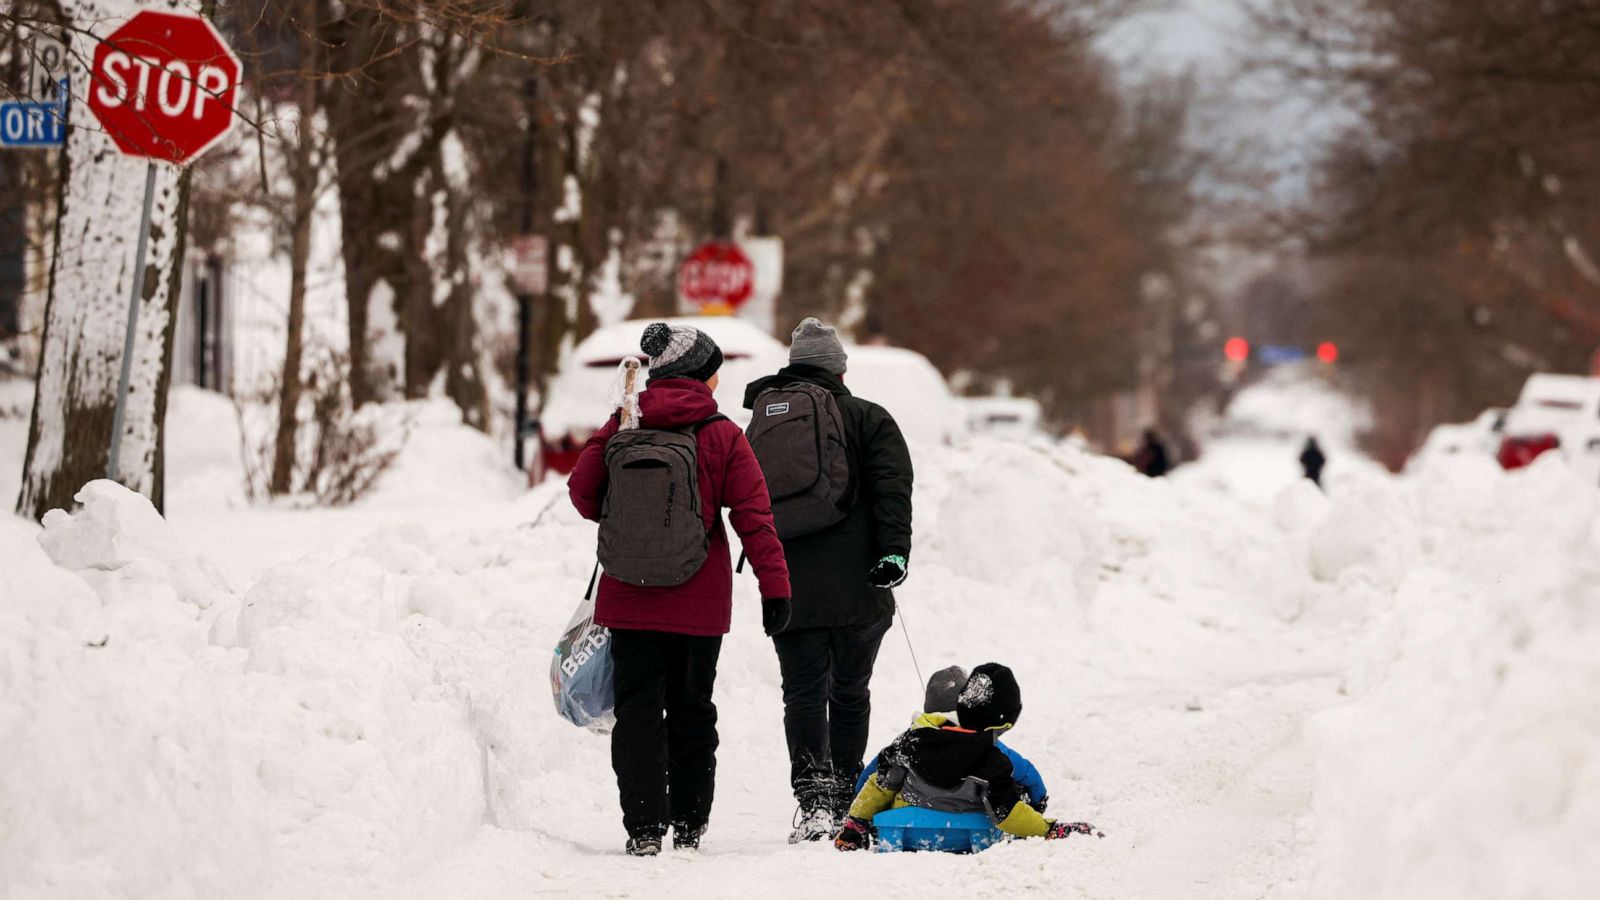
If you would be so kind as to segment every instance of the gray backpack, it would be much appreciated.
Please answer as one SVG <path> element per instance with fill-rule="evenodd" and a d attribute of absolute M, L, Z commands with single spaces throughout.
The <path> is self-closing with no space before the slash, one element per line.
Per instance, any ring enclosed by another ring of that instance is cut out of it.
<path fill-rule="evenodd" d="M 851 499 L 850 468 L 842 414 L 830 390 L 802 381 L 785 386 L 764 390 L 756 397 L 747 436 L 766 479 L 779 538 L 786 539 L 820 531 L 845 520 Z"/>
<path fill-rule="evenodd" d="M 700 427 L 725 418 L 718 414 L 697 424 L 671 429 L 634 428 L 616 433 L 604 447 L 608 481 L 599 528 L 598 559 L 607 576 L 634 585 L 658 587 L 678 586 L 691 578 L 705 563 L 709 542 L 697 477 L 697 433 Z"/>

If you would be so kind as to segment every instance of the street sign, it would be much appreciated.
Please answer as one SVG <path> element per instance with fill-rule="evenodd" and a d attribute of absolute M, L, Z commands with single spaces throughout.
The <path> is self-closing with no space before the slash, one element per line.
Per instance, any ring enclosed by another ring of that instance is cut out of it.
<path fill-rule="evenodd" d="M 511 243 L 508 264 L 508 275 L 516 292 L 522 294 L 543 295 L 548 289 L 548 244 L 545 236 L 527 234 L 514 237 Z"/>
<path fill-rule="evenodd" d="M 754 284 L 754 266 L 738 245 L 730 241 L 711 241 L 698 248 L 685 260 L 680 269 L 679 290 L 683 297 L 700 308 L 701 312 L 707 314 L 730 314 L 751 297 Z"/>
<path fill-rule="evenodd" d="M 0 148 L 32 148 L 61 146 L 65 139 L 67 116 L 68 81 L 64 77 L 58 84 L 58 99 L 46 101 L 11 101 L 0 103 Z"/>
<path fill-rule="evenodd" d="M 64 88 L 67 75 L 67 59 L 66 48 L 62 42 L 45 34 L 35 34 L 30 43 L 29 53 L 31 58 L 30 79 L 27 88 L 27 96 L 34 101 L 57 102 L 65 95 Z"/>
<path fill-rule="evenodd" d="M 137 13 L 96 47 L 90 72 L 89 107 L 122 153 L 181 165 L 191 161 L 224 137 L 233 125 L 241 64 L 209 21 L 197 16 L 147 10 Z"/>

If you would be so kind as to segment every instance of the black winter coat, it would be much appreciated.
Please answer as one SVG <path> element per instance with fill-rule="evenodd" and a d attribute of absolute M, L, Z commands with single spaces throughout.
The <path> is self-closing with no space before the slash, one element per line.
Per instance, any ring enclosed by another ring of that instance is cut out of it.
<path fill-rule="evenodd" d="M 915 727 L 901 734 L 880 755 L 880 772 L 902 766 L 909 769 L 933 786 L 948 789 L 958 789 L 966 777 L 975 777 L 987 782 L 987 797 L 993 809 L 1003 819 L 1023 797 L 1022 790 L 1015 780 L 1013 766 L 1008 756 L 997 746 L 995 733 L 970 731 L 951 725 L 939 728 Z"/>
<path fill-rule="evenodd" d="M 744 405 L 750 409 L 761 390 L 805 381 L 829 389 L 841 411 L 849 454 L 853 504 L 845 520 L 826 530 L 783 541 L 792 591 L 792 617 L 787 630 L 850 625 L 867 625 L 888 619 L 895 611 L 892 591 L 871 587 L 866 577 L 880 558 L 887 555 L 911 556 L 913 470 L 908 447 L 894 418 L 881 406 L 852 395 L 839 377 L 812 366 L 792 365 L 748 385 Z"/>

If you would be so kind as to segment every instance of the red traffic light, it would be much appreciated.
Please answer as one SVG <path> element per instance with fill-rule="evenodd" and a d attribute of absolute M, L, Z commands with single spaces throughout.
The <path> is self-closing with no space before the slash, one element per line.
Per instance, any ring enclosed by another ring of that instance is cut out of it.
<path fill-rule="evenodd" d="M 1326 341 L 1319 344 L 1316 350 L 1316 356 L 1321 362 L 1331 364 L 1335 362 L 1339 359 L 1339 350 L 1335 343 Z"/>
<path fill-rule="evenodd" d="M 1225 341 L 1224 352 L 1227 359 L 1234 362 L 1243 362 L 1248 359 L 1250 348 L 1249 342 L 1241 337 L 1234 337 Z"/>

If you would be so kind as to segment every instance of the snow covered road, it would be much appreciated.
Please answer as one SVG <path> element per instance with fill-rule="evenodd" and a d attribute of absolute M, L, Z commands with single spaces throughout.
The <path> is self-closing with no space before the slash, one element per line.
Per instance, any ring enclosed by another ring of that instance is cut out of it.
<path fill-rule="evenodd" d="M 999 660 L 1017 669 L 1026 709 L 1010 742 L 1033 759 L 1051 787 L 1051 813 L 1100 825 L 1106 838 L 1011 844 L 975 856 L 839 854 L 822 845 L 791 847 L 776 660 L 761 632 L 752 583 L 741 581 L 717 685 L 721 735 L 717 804 L 702 852 L 625 858 L 606 741 L 558 720 L 548 697 L 549 648 L 588 579 L 594 537 L 552 484 L 523 495 L 479 471 L 400 475 L 373 501 L 341 511 L 229 510 L 175 490 L 170 527 L 116 488 L 94 489 L 84 512 L 39 529 L 12 518 L 0 526 L 0 739 L 13 753 L 0 772 L 0 891 L 12 896 L 516 897 L 543 894 L 642 896 L 1012 895 L 1020 891 L 1082 897 L 1583 896 L 1598 874 L 1578 850 L 1600 827 L 1600 648 L 1595 610 L 1596 497 L 1553 465 L 1509 476 L 1465 462 L 1405 480 L 1355 471 L 1326 498 L 1300 484 L 1264 507 L 1236 499 L 1209 476 L 1146 481 L 1118 463 L 1062 448 L 980 441 L 964 448 L 918 450 L 917 550 L 901 602 L 922 669 Z M 888 742 L 917 708 L 921 687 L 899 627 L 887 638 L 875 681 L 874 746 Z M 1496 840 L 1507 816 L 1527 838 Z M 434 451 L 471 457 L 455 435 Z"/>

